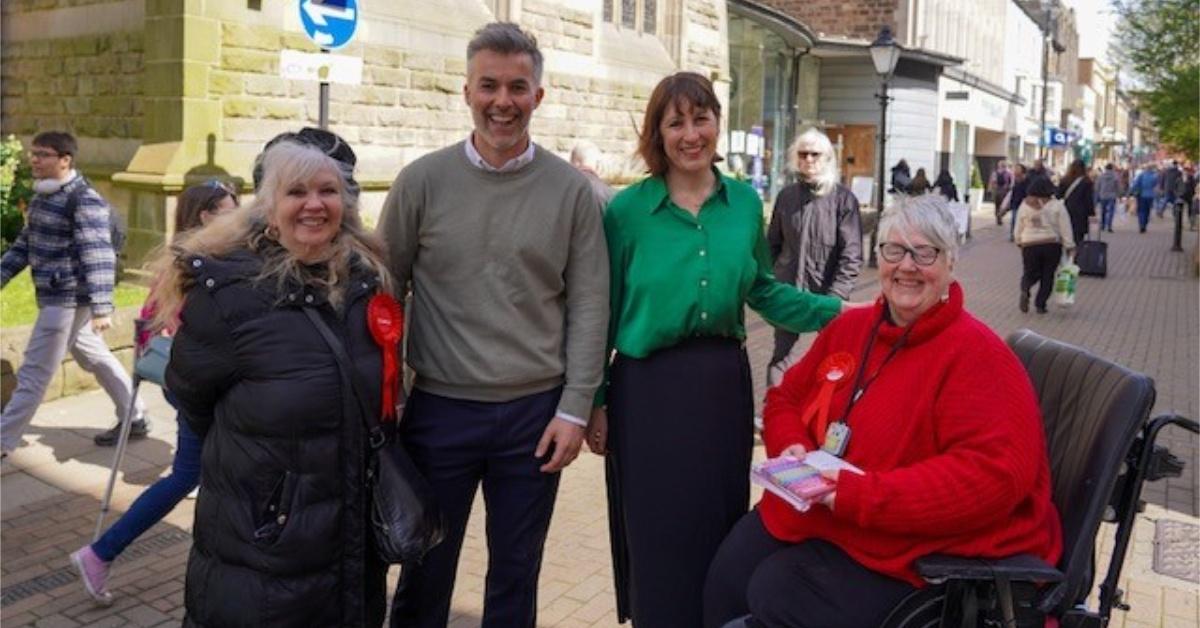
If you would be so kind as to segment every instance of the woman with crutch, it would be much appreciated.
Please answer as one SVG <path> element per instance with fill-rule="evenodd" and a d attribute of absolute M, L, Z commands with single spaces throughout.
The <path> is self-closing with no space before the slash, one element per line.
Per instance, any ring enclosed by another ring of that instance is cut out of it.
<path fill-rule="evenodd" d="M 130 544 L 167 514 L 198 485 L 200 473 L 200 458 L 201 442 L 189 428 L 186 422 L 177 414 L 178 433 L 176 451 L 170 474 L 157 480 L 135 500 L 128 511 L 101 535 L 100 530 L 111 494 L 111 482 L 104 501 L 95 540 L 70 555 L 71 562 L 79 574 L 87 594 L 100 605 L 110 605 L 114 599 L 106 587 L 111 564 Z M 177 236 L 208 223 L 213 217 L 238 207 L 238 196 L 230 185 L 216 180 L 187 188 L 179 197 L 176 211 L 175 232 Z M 154 319 L 157 309 L 153 293 L 141 310 L 139 322 Z M 139 356 L 156 330 L 139 327 L 136 342 Z M 113 472 L 114 476 L 128 436 L 128 426 L 120 426 L 126 429 L 125 438 L 119 440 Z M 169 391 L 164 390 L 165 398 L 174 405 L 174 399 Z M 135 369 L 135 383 L 141 380 L 139 369 Z M 173 332 L 170 328 L 156 331 L 166 334 Z"/>

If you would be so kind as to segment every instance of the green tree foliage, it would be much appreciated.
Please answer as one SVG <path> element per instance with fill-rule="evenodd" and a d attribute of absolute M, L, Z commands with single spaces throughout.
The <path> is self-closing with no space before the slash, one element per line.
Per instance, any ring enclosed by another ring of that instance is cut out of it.
<path fill-rule="evenodd" d="M 28 163 L 24 158 L 24 151 L 21 143 L 14 135 L 9 135 L 0 145 L 0 252 L 5 251 L 17 237 L 24 225 L 24 209 L 33 195 L 31 172 Z"/>
<path fill-rule="evenodd" d="M 1118 17 L 1116 35 L 1112 50 L 1114 56 L 1129 68 L 1146 89 L 1143 100 L 1149 112 L 1157 122 L 1161 138 L 1165 143 L 1195 159 L 1200 158 L 1200 0 L 1111 0 Z"/>

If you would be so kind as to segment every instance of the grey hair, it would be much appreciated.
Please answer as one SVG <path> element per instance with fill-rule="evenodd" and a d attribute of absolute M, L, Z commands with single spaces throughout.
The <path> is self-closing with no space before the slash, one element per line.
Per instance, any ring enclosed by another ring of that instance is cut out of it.
<path fill-rule="evenodd" d="M 510 22 L 493 22 L 485 25 L 476 31 L 467 48 L 467 63 L 479 52 L 485 50 L 507 55 L 516 54 L 527 54 L 531 57 L 535 85 L 541 86 L 544 62 L 543 56 L 538 47 L 536 38 L 523 30 L 517 24 Z"/>
<path fill-rule="evenodd" d="M 573 148 L 570 155 L 570 162 L 577 167 L 584 167 L 598 172 L 602 155 L 600 149 L 592 142 L 588 140 L 580 140 Z"/>
<path fill-rule="evenodd" d="M 798 153 L 801 147 L 811 147 L 822 153 L 818 160 L 819 171 L 813 181 L 807 181 L 815 186 L 814 193 L 819 197 L 827 195 L 835 189 L 839 179 L 839 169 L 834 153 L 833 146 L 827 135 L 815 127 L 809 127 L 798 134 L 788 148 L 788 162 L 791 169 L 799 173 L 799 158 Z"/>
<path fill-rule="evenodd" d="M 898 199 L 897 203 L 883 214 L 879 227 L 879 242 L 886 241 L 894 229 L 898 236 L 906 245 L 912 245 L 905 235 L 910 231 L 919 234 L 944 253 L 949 262 L 957 260 L 959 248 L 957 223 L 948 206 L 946 199 L 939 194 L 925 194 L 914 196 L 908 196 Z"/>

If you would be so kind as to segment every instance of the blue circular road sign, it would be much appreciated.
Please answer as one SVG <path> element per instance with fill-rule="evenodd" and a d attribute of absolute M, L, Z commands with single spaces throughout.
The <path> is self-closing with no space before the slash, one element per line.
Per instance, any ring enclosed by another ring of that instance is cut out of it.
<path fill-rule="evenodd" d="M 344 46 L 351 41 L 356 31 L 358 21 L 357 0 L 300 0 L 299 7 L 301 22 L 307 36 L 319 46 L 325 49 L 336 49 Z"/>

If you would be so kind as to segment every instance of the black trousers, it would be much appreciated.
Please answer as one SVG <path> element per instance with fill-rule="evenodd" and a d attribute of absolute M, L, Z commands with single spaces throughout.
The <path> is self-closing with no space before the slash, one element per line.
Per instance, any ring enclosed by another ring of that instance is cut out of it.
<path fill-rule="evenodd" d="M 1053 288 L 1055 274 L 1062 257 L 1062 245 L 1058 243 L 1047 243 L 1026 246 L 1022 248 L 1023 273 L 1021 279 L 1021 287 L 1022 293 L 1027 293 L 1035 283 L 1039 285 L 1034 301 L 1037 308 L 1045 309 Z"/>
<path fill-rule="evenodd" d="M 617 597 L 626 599 L 636 628 L 697 628 L 701 623 L 703 583 L 712 557 L 730 529 L 748 509 L 753 410 L 751 379 L 747 355 L 738 340 L 703 338 L 691 339 L 640 360 L 618 355 L 612 370 L 609 403 L 610 434 L 609 477 Z"/>
<path fill-rule="evenodd" d="M 415 390 L 406 405 L 400 434 L 414 461 L 432 487 L 446 523 L 446 538 L 417 565 L 404 567 L 392 605 L 391 628 L 446 628 L 458 560 L 475 493 L 482 481 L 487 514 L 486 527 L 489 559 L 484 598 L 482 628 L 534 628 L 536 621 L 536 596 L 544 545 L 554 505 L 560 474 L 545 474 L 538 469 L 549 457 L 534 458 L 537 443 L 556 410 L 561 388 L 507 402 L 492 403 L 453 399 Z"/>
<path fill-rule="evenodd" d="M 765 528 L 756 510 L 743 517 L 723 543 L 712 563 L 705 587 L 704 627 L 717 628 L 734 619 L 751 614 L 750 626 L 772 628 L 877 628 L 899 602 L 917 589 L 912 585 L 872 571 L 857 563 L 835 545 L 821 540 L 813 540 L 792 544 L 775 539 Z"/>

